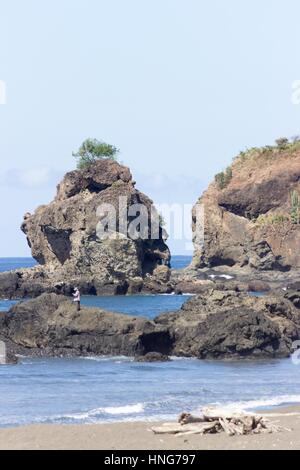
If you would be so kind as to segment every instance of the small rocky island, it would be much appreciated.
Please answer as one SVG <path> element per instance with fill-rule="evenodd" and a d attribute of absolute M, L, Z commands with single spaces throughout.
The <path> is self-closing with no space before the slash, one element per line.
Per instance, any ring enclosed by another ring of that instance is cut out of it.
<path fill-rule="evenodd" d="M 133 204 L 142 203 L 149 213 L 149 233 L 151 229 L 152 201 L 136 189 L 129 169 L 110 159 L 100 161 L 67 174 L 58 186 L 54 201 L 37 209 L 34 214 L 26 214 L 22 226 L 38 267 L 0 274 L 0 298 L 33 298 L 12 307 L 8 312 L 0 313 L 0 336 L 12 354 L 57 356 L 96 355 L 121 355 L 134 356 L 139 360 L 166 360 L 171 355 L 208 359 L 286 357 L 293 353 L 293 342 L 300 339 L 300 142 L 280 139 L 275 147 L 270 146 L 241 153 L 227 170 L 218 175 L 198 202 L 204 205 L 204 239 L 198 237 L 196 211 L 192 214 L 195 249 L 192 265 L 182 271 L 170 270 L 170 252 L 166 243 L 167 235 L 159 223 L 158 238 L 133 240 L 125 237 L 98 239 L 96 231 L 99 204 L 113 203 L 119 222 L 118 203 L 120 197 L 124 198 L 128 207 Z M 84 295 L 120 295 L 138 293 L 175 293 L 194 292 L 196 296 L 184 304 L 180 311 L 163 314 L 151 321 L 92 308 L 84 308 L 79 313 L 68 297 L 76 284 Z M 269 293 L 259 298 L 250 296 L 248 291 L 264 291 Z"/>
<path fill-rule="evenodd" d="M 53 292 L 70 294 L 76 284 L 82 293 L 93 295 L 108 295 L 132 293 L 147 291 L 167 292 L 172 290 L 169 283 L 170 273 L 170 252 L 165 242 L 167 236 L 163 228 L 159 227 L 157 240 L 149 238 L 135 240 L 123 237 L 116 238 L 114 233 L 104 240 L 99 239 L 96 232 L 99 221 L 98 207 L 109 204 L 115 208 L 118 226 L 119 220 L 119 202 L 121 197 L 127 208 L 135 204 L 142 204 L 148 212 L 150 221 L 153 202 L 145 195 L 136 189 L 130 170 L 116 161 L 108 159 L 98 161 L 89 166 L 67 173 L 57 188 L 57 195 L 50 204 L 38 207 L 34 214 L 25 214 L 21 228 L 26 236 L 34 259 L 39 263 L 37 267 L 0 274 L 0 297 L 9 298 L 34 297 L 45 292 Z M 151 222 L 149 223 L 149 233 L 151 230 Z"/>

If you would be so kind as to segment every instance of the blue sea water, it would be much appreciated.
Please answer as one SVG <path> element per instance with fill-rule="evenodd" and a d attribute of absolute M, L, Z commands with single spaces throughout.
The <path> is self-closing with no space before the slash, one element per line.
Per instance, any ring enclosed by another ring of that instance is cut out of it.
<path fill-rule="evenodd" d="M 118 312 L 135 316 L 141 316 L 152 319 L 164 312 L 174 311 L 180 309 L 183 303 L 188 300 L 191 296 L 185 295 L 134 295 L 130 296 L 100 296 L 102 297 L 86 296 L 82 296 L 82 304 L 86 306 L 98 307 L 110 311 Z"/>
<path fill-rule="evenodd" d="M 192 258 L 191 256 L 172 256 L 171 261 L 171 267 L 174 269 L 183 269 L 190 265 Z"/>
<path fill-rule="evenodd" d="M 182 411 L 197 412 L 203 405 L 216 404 L 249 409 L 256 409 L 300 402 L 300 369 L 290 359 L 249 362 L 220 362 L 200 361 L 192 359 L 174 358 L 170 363 L 152 364 L 135 363 L 131 358 L 117 357 L 92 357 L 71 359 L 40 359 L 22 358 L 18 366 L 0 366 L 0 427 L 9 427 L 32 423 L 91 423 L 130 420 L 156 420 L 173 419 Z M 163 311 L 178 309 L 188 297 L 172 295 L 148 296 L 106 297 L 83 297 L 83 303 L 87 305 L 96 305 L 110 310 L 152 318 Z M 34 262 L 30 259 L 0 259 L 0 271 L 32 266 Z M 174 256 L 173 265 L 180 267 L 188 264 L 190 260 L 177 259 Z M 4 301 L 0 307 L 6 311 L 11 302 Z"/>
<path fill-rule="evenodd" d="M 22 257 L 24 258 L 0 258 L 0 272 L 10 271 L 13 270 L 23 268 L 28 268 L 32 267 L 36 265 L 36 261 L 32 258 L 26 258 Z"/>
<path fill-rule="evenodd" d="M 38 263 L 32 258 L 25 258 L 19 257 L 21 258 L 0 258 L 0 272 L 4 272 L 21 268 L 29 268 L 34 266 Z M 182 269 L 188 266 L 192 260 L 192 256 L 172 256 L 171 262 L 172 268 L 177 269 Z"/>
<path fill-rule="evenodd" d="M 86 306 L 103 308 L 109 311 L 118 312 L 135 316 L 143 316 L 152 319 L 163 312 L 178 310 L 189 297 L 180 295 L 135 295 L 131 296 L 103 296 L 99 297 L 93 296 L 82 296 L 82 304 Z M 32 267 L 37 263 L 31 258 L 0 258 L 0 272 L 16 269 L 23 267 Z M 191 262 L 191 257 L 181 256 L 173 256 L 173 266 L 177 269 L 187 266 Z M 0 311 L 7 311 L 10 307 L 19 302 L 14 300 L 0 300 Z"/>
<path fill-rule="evenodd" d="M 97 307 L 102 308 L 108 311 L 115 312 L 152 319 L 164 312 L 168 312 L 177 310 L 181 308 L 182 304 L 191 297 L 188 295 L 133 295 L 131 296 L 103 296 L 99 297 L 93 296 L 82 296 L 82 305 L 89 307 Z M 19 300 L 0 300 L 0 312 L 7 311 L 14 305 L 20 302 Z"/>
<path fill-rule="evenodd" d="M 9 427 L 33 423 L 92 423 L 131 420 L 162 420 L 175 419 L 181 411 L 198 412 L 203 405 L 214 404 L 251 410 L 300 402 L 300 378 L 299 369 L 288 360 L 248 363 L 230 363 L 208 362 L 184 359 L 176 359 L 169 363 L 153 364 L 136 363 L 126 357 L 110 358 L 60 359 L 23 359 L 20 365 L 12 366 L 1 366 L 0 371 L 0 427 Z"/>
<path fill-rule="evenodd" d="M 32 267 L 36 265 L 36 261 L 32 258 L 24 258 L 19 257 L 21 258 L 0 258 L 0 272 L 4 272 L 13 270 L 21 268 L 28 268 Z M 3 300 L 0 299 L 0 312 L 2 311 L 6 311 L 13 305 L 17 303 L 17 301 L 13 301 Z"/>

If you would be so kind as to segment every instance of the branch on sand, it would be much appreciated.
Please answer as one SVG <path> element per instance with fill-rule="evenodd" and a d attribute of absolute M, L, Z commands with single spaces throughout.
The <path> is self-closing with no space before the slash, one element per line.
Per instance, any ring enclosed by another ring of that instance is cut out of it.
<path fill-rule="evenodd" d="M 155 434 L 173 434 L 179 436 L 183 436 L 193 434 L 215 434 L 225 432 L 228 436 L 243 435 L 280 432 L 284 430 L 290 431 L 289 429 L 285 429 L 269 421 L 266 417 L 254 414 L 248 414 L 243 412 L 237 413 L 232 413 L 224 412 L 211 408 L 205 408 L 199 418 L 188 413 L 182 413 L 179 417 L 178 424 L 174 423 L 167 423 L 160 426 L 151 428 Z"/>

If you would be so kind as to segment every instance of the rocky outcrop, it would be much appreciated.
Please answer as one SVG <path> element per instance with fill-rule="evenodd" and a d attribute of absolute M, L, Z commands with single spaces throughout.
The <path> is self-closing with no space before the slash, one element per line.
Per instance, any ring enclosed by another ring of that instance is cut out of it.
<path fill-rule="evenodd" d="M 171 340 L 167 329 L 145 319 L 107 312 L 96 308 L 83 308 L 79 313 L 70 298 L 54 294 L 44 294 L 38 298 L 17 304 L 6 315 L 2 314 L 0 318 L 0 328 L 1 336 L 8 339 L 20 348 L 20 352 L 32 355 L 56 356 L 61 355 L 69 356 L 86 355 L 112 355 L 141 356 L 153 351 L 159 351 L 165 354 L 169 351 Z"/>
<path fill-rule="evenodd" d="M 18 291 L 20 280 L 20 275 L 16 272 L 3 272 L 5 273 L 0 273 L 0 298 L 11 298 L 15 296 L 17 291 Z"/>
<path fill-rule="evenodd" d="M 193 266 L 196 270 L 211 268 L 218 270 L 235 272 L 239 274 L 255 272 L 261 279 L 269 277 L 275 279 L 276 272 L 283 273 L 282 278 L 286 276 L 288 271 L 295 270 L 299 272 L 300 268 L 300 225 L 296 223 L 291 215 L 292 209 L 292 200 L 291 193 L 300 194 L 300 152 L 299 143 L 289 144 L 286 148 L 270 147 L 262 149 L 254 149 L 240 154 L 226 172 L 219 174 L 197 203 L 204 205 L 204 239 L 201 233 L 201 222 L 197 224 L 196 205 L 193 215 L 195 246 Z"/>
<path fill-rule="evenodd" d="M 67 294 L 74 285 L 78 284 L 84 294 L 122 294 L 128 291 L 142 290 L 144 279 L 150 279 L 163 290 L 165 281 L 155 277 L 162 265 L 168 273 L 170 253 L 165 241 L 168 236 L 159 224 L 159 218 L 151 217 L 155 211 L 151 200 L 136 189 L 129 169 L 112 160 L 104 160 L 95 163 L 81 170 L 76 170 L 66 174 L 62 182 L 58 185 L 56 197 L 50 204 L 38 207 L 34 214 L 26 214 L 21 228 L 26 235 L 33 256 L 40 265 L 29 270 L 2 274 L 0 281 L 0 294 L 7 297 L 29 295 L 37 295 L 48 290 Z M 127 216 L 128 208 L 134 209 L 138 204 L 143 206 L 146 212 L 147 223 L 142 238 L 136 238 L 129 227 L 140 214 L 133 211 Z M 106 228 L 105 237 L 99 236 L 99 224 Z M 151 237 L 152 229 L 156 229 L 156 238 Z M 108 204 L 113 209 L 107 213 Z"/>
<path fill-rule="evenodd" d="M 158 352 L 150 352 L 146 354 L 141 356 L 138 356 L 135 358 L 136 362 L 145 363 L 165 362 L 169 362 L 170 360 L 170 358 L 168 356 Z"/>
<path fill-rule="evenodd" d="M 159 316 L 155 321 L 160 325 L 168 329 L 173 339 L 173 347 L 170 353 L 178 356 L 197 357 L 201 359 L 253 358 L 270 357 L 286 357 L 293 351 L 292 343 L 299 338 L 300 328 L 300 311 L 298 305 L 300 294 L 290 293 L 285 297 L 271 294 L 263 298 L 255 298 L 243 293 L 228 291 L 213 290 L 202 295 L 197 296 L 185 303 L 180 311 Z"/>
<path fill-rule="evenodd" d="M 288 291 L 285 295 L 270 294 L 263 298 L 255 298 L 243 293 L 228 291 L 213 290 L 194 297 L 185 303 L 180 311 L 161 315 L 152 321 L 143 318 L 107 312 L 97 308 L 83 308 L 79 313 L 70 298 L 54 294 L 44 294 L 40 297 L 14 306 L 9 312 L 0 314 L 0 336 L 9 346 L 9 350 L 15 353 L 44 356 L 113 355 L 135 356 L 139 362 L 159 361 L 167 360 L 170 355 L 176 356 L 195 357 L 201 359 L 231 359 L 288 357 L 293 350 L 293 342 L 300 338 L 300 292 Z"/>

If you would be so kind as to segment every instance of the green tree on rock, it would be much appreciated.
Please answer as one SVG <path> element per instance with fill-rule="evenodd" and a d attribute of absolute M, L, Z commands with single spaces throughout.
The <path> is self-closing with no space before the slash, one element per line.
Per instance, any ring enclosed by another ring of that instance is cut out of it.
<path fill-rule="evenodd" d="M 285 137 L 282 137 L 280 138 L 275 141 L 277 145 L 280 150 L 284 150 L 288 147 L 289 143 L 289 139 Z"/>
<path fill-rule="evenodd" d="M 119 150 L 114 146 L 98 140 L 96 139 L 86 139 L 82 144 L 77 152 L 73 152 L 73 156 L 78 160 L 77 164 L 77 168 L 80 169 L 84 168 L 94 163 L 99 160 L 103 160 L 107 159 L 116 160 Z"/>
<path fill-rule="evenodd" d="M 231 167 L 228 167 L 225 171 L 225 172 L 218 173 L 215 177 L 215 181 L 219 189 L 223 190 L 223 189 L 227 187 L 232 179 L 233 175 Z"/>

